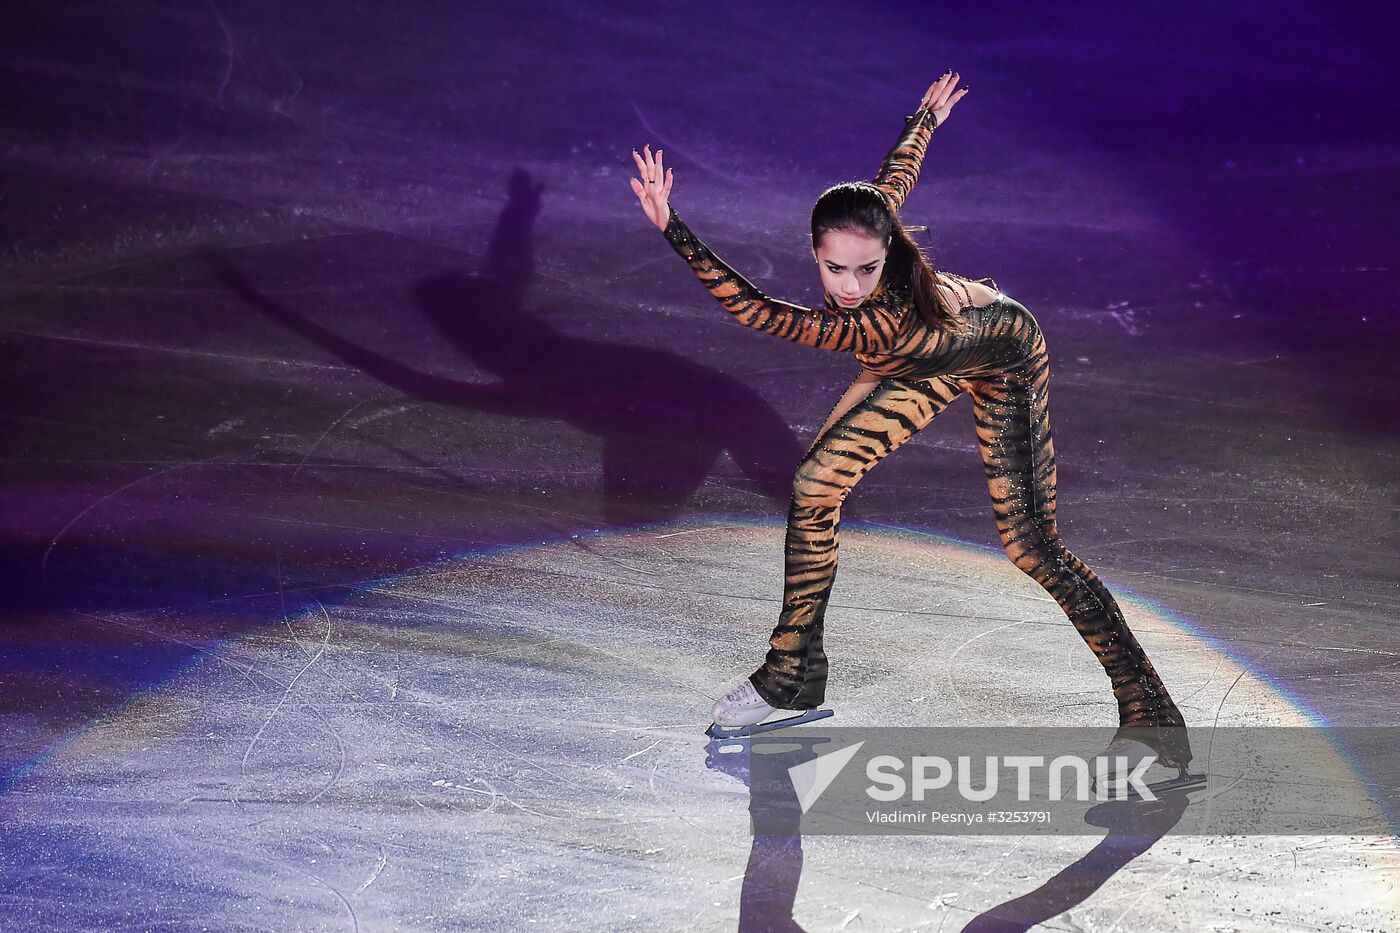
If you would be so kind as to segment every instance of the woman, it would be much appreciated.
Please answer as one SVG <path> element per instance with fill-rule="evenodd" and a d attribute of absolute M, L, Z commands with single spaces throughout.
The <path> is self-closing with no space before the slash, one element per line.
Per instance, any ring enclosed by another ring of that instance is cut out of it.
<path fill-rule="evenodd" d="M 1048 418 L 1048 362 L 1045 342 L 1035 319 L 1019 302 L 984 285 L 932 269 L 900 220 L 899 209 L 916 181 L 929 140 L 968 88 L 955 90 L 959 74 L 947 72 L 929 88 L 873 182 L 840 183 L 820 195 L 811 216 L 812 247 L 826 293 L 824 309 L 807 309 L 766 296 L 704 246 L 667 203 L 674 179 L 661 151 L 632 152 L 641 175 L 630 183 L 646 214 L 717 299 L 740 323 L 803 345 L 853 353 L 864 368 L 834 408 L 796 472 L 786 532 L 784 604 L 763 665 L 714 704 L 715 725 L 728 728 L 757 724 L 779 710 L 812 710 L 824 701 L 827 663 L 822 644 L 823 617 L 835 575 L 841 502 L 878 461 L 912 437 L 965 390 L 972 398 L 979 442 L 1000 537 L 1009 558 L 1051 594 L 1106 669 L 1118 705 L 1121 726 L 1152 747 L 1165 763 L 1184 769 L 1191 755 L 1181 714 L 1103 583 L 1060 542 L 1055 523 L 1056 472 Z"/>

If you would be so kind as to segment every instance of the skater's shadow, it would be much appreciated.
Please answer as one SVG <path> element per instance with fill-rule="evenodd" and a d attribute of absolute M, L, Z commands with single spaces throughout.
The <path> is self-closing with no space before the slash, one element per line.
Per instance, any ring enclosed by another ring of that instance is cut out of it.
<path fill-rule="evenodd" d="M 604 516 L 611 521 L 648 521 L 672 516 L 704 481 L 726 449 L 754 491 L 783 504 L 790 498 L 792 472 L 804 452 L 794 432 L 762 397 L 742 382 L 673 352 L 570 335 L 525 308 L 525 293 L 533 273 L 533 230 L 542 188 L 522 169 L 512 174 L 507 203 L 498 218 L 481 274 L 445 272 L 422 279 L 412 286 L 412 299 L 436 332 L 473 364 L 496 377 L 494 382 L 474 382 L 425 372 L 388 353 L 353 342 L 256 288 L 248 274 L 220 255 L 205 256 L 221 282 L 251 308 L 376 379 L 415 398 L 502 416 L 562 421 L 601 440 L 601 484 Z M 613 292 L 618 300 L 625 298 L 625 283 Z M 541 467 L 552 451 L 542 451 Z"/>
<path fill-rule="evenodd" d="M 707 746 L 706 766 L 736 779 L 750 789 L 750 814 L 762 807 L 764 832 L 755 832 L 745 872 L 740 904 L 739 930 L 801 930 L 792 915 L 804 860 L 800 827 L 801 809 L 787 776 L 789 768 L 818 757 L 817 745 L 829 744 L 830 739 L 792 737 L 792 748 L 771 759 L 775 767 L 762 769 L 774 779 L 763 787 L 753 787 L 751 742 L 712 740 Z M 1087 811 L 1084 821 L 1110 831 L 1092 850 L 1031 892 L 1003 903 L 973 918 L 963 929 L 980 933 L 1020 933 L 1078 906 L 1131 861 L 1147 851 L 1179 822 L 1190 802 L 1185 791 L 1159 792 L 1157 801 L 1108 801 Z"/>
<path fill-rule="evenodd" d="M 1180 821 L 1189 803 L 1186 790 L 1159 793 L 1155 802 L 1135 800 L 1105 802 L 1084 814 L 1086 822 L 1110 831 L 1093 849 L 1030 892 L 1003 903 L 977 916 L 962 928 L 965 933 L 1021 933 L 1081 904 L 1115 874 L 1149 849 Z"/>
<path fill-rule="evenodd" d="M 764 771 L 779 778 L 757 788 L 753 787 L 751 743 L 731 740 L 712 740 L 706 747 L 708 768 L 731 776 L 750 789 L 750 815 L 757 816 L 757 808 L 763 807 L 763 832 L 754 831 L 741 891 L 738 930 L 744 933 L 763 931 L 788 931 L 799 933 L 804 929 L 793 919 L 793 909 L 803 866 L 803 852 L 800 828 L 801 809 L 790 781 L 786 780 L 788 769 L 818 757 L 815 747 L 831 743 L 827 738 L 806 739 L 797 736 L 783 743 L 784 752 L 770 753 L 773 767 Z"/>

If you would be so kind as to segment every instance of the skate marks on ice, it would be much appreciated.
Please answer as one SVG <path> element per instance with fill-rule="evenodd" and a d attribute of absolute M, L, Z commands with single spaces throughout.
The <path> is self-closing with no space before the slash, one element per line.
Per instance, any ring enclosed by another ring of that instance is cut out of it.
<path fill-rule="evenodd" d="M 48 759 L 0 802 L 9 832 L 0 868 L 17 881 L 62 878 L 62 898 L 9 894 L 5 910 L 26 925 L 178 922 L 184 915 L 229 924 L 255 910 L 284 926 L 573 928 L 730 930 L 749 922 L 783 920 L 807 929 L 988 928 L 1034 919 L 1048 929 L 1203 930 L 1227 915 L 1235 929 L 1393 926 L 1399 853 L 1392 840 L 1345 836 L 1202 838 L 1106 828 L 1107 837 L 751 836 L 747 776 L 732 756 L 720 762 L 703 734 L 716 691 L 759 661 L 781 597 L 782 525 L 738 522 L 656 526 L 474 555 L 420 570 L 229 642 L 167 683 L 138 697 Z M 846 526 L 826 638 L 832 665 L 828 700 L 843 725 L 1112 725 L 1115 708 L 1098 664 L 1055 605 L 1001 554 L 915 533 Z M 1213 644 L 1117 586 L 1132 626 L 1194 725 L 1302 725 L 1303 715 Z M 172 632 L 196 619 L 131 617 L 114 621 Z"/>

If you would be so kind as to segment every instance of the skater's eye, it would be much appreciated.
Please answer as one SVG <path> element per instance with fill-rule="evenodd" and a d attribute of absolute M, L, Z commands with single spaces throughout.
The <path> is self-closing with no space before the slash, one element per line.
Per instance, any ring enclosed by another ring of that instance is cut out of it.
<path fill-rule="evenodd" d="M 876 265 L 872 265 L 865 267 L 863 267 L 861 271 L 867 274 L 873 273 L 875 271 Z"/>

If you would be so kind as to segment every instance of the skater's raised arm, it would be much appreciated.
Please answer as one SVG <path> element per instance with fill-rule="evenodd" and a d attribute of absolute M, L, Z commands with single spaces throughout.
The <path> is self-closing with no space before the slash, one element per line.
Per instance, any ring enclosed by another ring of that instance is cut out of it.
<path fill-rule="evenodd" d="M 649 218 L 660 228 L 674 249 L 687 261 L 701 282 L 734 318 L 744 325 L 805 346 L 835 351 L 878 352 L 889 347 L 905 309 L 896 301 L 876 298 L 855 309 L 821 309 L 807 308 L 768 297 L 701 243 L 667 201 L 673 178 L 669 170 L 663 171 L 661 151 L 653 157 L 647 146 L 645 158 L 633 152 L 645 183 L 633 177 L 631 184 Z"/>
<path fill-rule="evenodd" d="M 886 156 L 873 183 L 883 190 L 895 209 L 899 209 L 917 181 L 925 154 L 933 131 L 945 121 L 954 104 L 966 93 L 967 89 L 955 90 L 959 74 L 947 71 L 938 81 L 934 82 L 926 92 L 917 111 L 906 119 L 906 125 L 899 139 Z"/>

